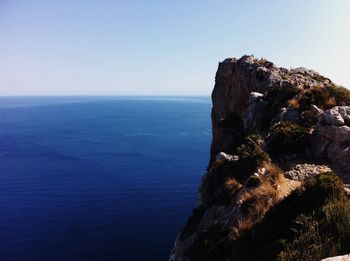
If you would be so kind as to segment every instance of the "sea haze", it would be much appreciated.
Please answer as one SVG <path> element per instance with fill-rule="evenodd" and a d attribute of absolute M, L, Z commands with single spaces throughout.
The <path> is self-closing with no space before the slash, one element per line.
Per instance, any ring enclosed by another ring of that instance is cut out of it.
<path fill-rule="evenodd" d="M 166 260 L 178 232 L 185 222 L 196 202 L 198 185 L 207 165 L 211 138 L 210 123 L 210 113 L 211 103 L 209 97 L 166 97 L 160 98 L 128 97 L 1 97 L 0 103 L 0 260 Z"/>

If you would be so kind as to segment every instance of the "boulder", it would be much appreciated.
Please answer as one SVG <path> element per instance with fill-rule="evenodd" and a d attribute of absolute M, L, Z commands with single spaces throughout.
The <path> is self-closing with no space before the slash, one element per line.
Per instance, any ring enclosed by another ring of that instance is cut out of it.
<path fill-rule="evenodd" d="M 317 107 L 316 105 L 312 104 L 311 103 L 310 109 L 312 113 L 314 113 L 318 118 L 322 113 L 323 115 L 323 110 Z"/>
<path fill-rule="evenodd" d="M 350 254 L 346 254 L 348 255 L 337 256 L 331 257 L 324 259 L 320 260 L 323 261 L 350 261 Z"/>
<path fill-rule="evenodd" d="M 224 152 L 220 152 L 216 157 L 216 161 L 220 162 L 231 161 L 236 161 L 240 158 L 239 157 L 235 155 L 231 155 L 227 154 Z"/>
<path fill-rule="evenodd" d="M 285 107 L 281 108 L 279 113 L 273 118 L 272 123 L 272 124 L 277 123 L 281 121 L 288 121 L 297 122 L 300 118 L 300 114 L 298 110 L 297 109 L 290 106 L 289 107 Z"/>
<path fill-rule="evenodd" d="M 350 166 L 350 106 L 337 106 L 333 108 L 326 111 L 320 115 L 319 120 L 316 127 L 315 136 L 313 143 L 317 145 L 314 146 L 314 152 L 320 155 L 326 155 L 328 161 L 332 163 L 338 163 L 346 166 Z"/>

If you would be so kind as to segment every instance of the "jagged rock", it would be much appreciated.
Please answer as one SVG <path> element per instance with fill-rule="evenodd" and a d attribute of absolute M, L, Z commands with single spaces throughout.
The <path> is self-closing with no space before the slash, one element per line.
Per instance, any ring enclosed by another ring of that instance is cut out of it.
<path fill-rule="evenodd" d="M 216 161 L 222 162 L 227 161 L 237 161 L 239 159 L 238 156 L 234 155 L 230 155 L 223 152 L 220 152 L 216 157 Z"/>
<path fill-rule="evenodd" d="M 298 164 L 294 166 L 290 169 L 291 170 L 285 172 L 285 176 L 290 179 L 294 180 L 303 181 L 307 178 L 312 177 L 322 172 L 327 172 L 332 170 L 327 166 L 325 165 L 305 164 Z"/>
<path fill-rule="evenodd" d="M 300 114 L 297 109 L 296 109 L 292 107 L 284 107 L 282 108 L 281 108 L 279 113 L 273 118 L 272 123 L 273 124 L 282 121 L 291 121 L 295 122 L 299 120 L 300 118 Z"/>
<path fill-rule="evenodd" d="M 327 154 L 328 160 L 332 163 L 337 163 L 348 166 L 350 163 L 350 146 L 347 144 L 332 142 L 327 148 Z"/>
<path fill-rule="evenodd" d="M 320 122 L 324 125 L 330 125 L 341 126 L 345 125 L 345 118 L 348 118 L 350 113 L 350 107 L 346 106 L 341 107 L 337 106 L 323 113 L 320 119 Z"/>
<path fill-rule="evenodd" d="M 334 163 L 338 163 L 349 166 L 350 162 L 350 106 L 337 106 L 326 111 L 319 117 L 319 121 L 316 127 L 316 137 L 313 142 L 319 144 L 316 146 L 314 146 L 318 153 L 325 154 L 330 162 Z"/>
<path fill-rule="evenodd" d="M 319 134 L 327 138 L 332 141 L 339 143 L 345 143 L 350 141 L 350 127 L 346 126 L 332 125 L 328 126 L 320 125 L 317 128 L 318 134 Z"/>
<path fill-rule="evenodd" d="M 275 115 L 270 112 L 265 112 L 266 106 L 265 100 L 266 92 L 271 86 L 280 86 L 282 95 L 286 94 L 289 88 L 302 90 L 311 88 L 315 86 L 323 86 L 333 82 L 314 71 L 303 68 L 290 69 L 280 68 L 265 59 L 257 59 L 252 56 L 246 55 L 239 59 L 231 58 L 226 59 L 219 64 L 215 79 L 215 85 L 211 96 L 213 105 L 211 114 L 212 122 L 212 139 L 210 164 L 215 160 L 215 156 L 220 152 L 233 153 L 235 147 L 240 144 L 240 140 L 245 132 L 252 132 L 259 131 L 270 125 L 269 122 Z M 235 128 L 231 125 L 227 127 L 221 125 L 220 121 L 232 115 L 234 113 L 236 122 L 240 122 Z M 290 110 L 285 117 L 294 119 L 298 117 L 296 111 Z M 289 97 L 277 97 L 272 98 L 276 101 Z M 255 93 L 250 100 L 251 93 Z M 259 95 L 263 93 L 263 98 Z"/>
<path fill-rule="evenodd" d="M 323 112 L 324 111 L 316 106 L 317 105 L 312 104 L 311 104 L 310 109 L 318 118 Z"/>

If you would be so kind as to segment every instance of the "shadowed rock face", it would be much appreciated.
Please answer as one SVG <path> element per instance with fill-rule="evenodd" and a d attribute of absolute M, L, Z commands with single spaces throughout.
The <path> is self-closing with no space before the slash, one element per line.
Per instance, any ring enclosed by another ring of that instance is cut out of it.
<path fill-rule="evenodd" d="M 315 89 L 335 85 L 328 79 L 314 71 L 303 68 L 291 69 L 280 68 L 265 59 L 257 59 L 252 56 L 244 56 L 239 59 L 229 58 L 220 63 L 217 70 L 212 98 L 213 105 L 211 114 L 212 126 L 212 140 L 208 172 L 204 175 L 200 186 L 198 204 L 184 228 L 178 235 L 169 260 L 236 260 L 233 248 L 244 230 L 251 230 L 254 236 L 254 225 L 263 220 L 267 212 L 286 198 L 295 190 L 301 187 L 304 181 L 326 171 L 335 170 L 328 163 L 344 164 L 350 166 L 349 152 L 350 136 L 350 110 L 348 106 L 338 106 L 324 112 L 312 103 L 323 99 L 317 99 L 308 92 Z M 272 133 L 276 125 L 280 127 L 279 131 L 287 133 L 286 141 L 275 133 Z M 271 143 L 278 151 L 269 151 L 269 142 L 275 135 L 283 145 L 277 142 Z M 303 148 L 291 153 L 295 146 L 284 149 L 289 144 L 301 144 Z M 333 102 L 334 97 L 330 97 L 327 106 Z M 297 140 L 300 134 L 305 144 Z M 282 150 L 290 154 L 277 155 Z"/>

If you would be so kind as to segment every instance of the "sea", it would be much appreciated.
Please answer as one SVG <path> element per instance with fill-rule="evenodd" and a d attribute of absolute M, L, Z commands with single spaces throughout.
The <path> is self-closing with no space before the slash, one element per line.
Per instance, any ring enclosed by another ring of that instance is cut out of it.
<path fill-rule="evenodd" d="M 0 97 L 0 260 L 5 261 L 105 260 L 121 261 L 126 260 L 167 260 L 177 235 L 185 223 L 197 201 L 199 183 L 208 163 L 211 138 L 210 112 L 212 103 L 208 97 L 42 97 Z"/>

